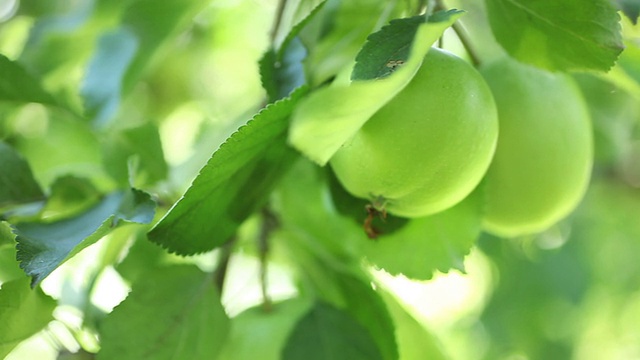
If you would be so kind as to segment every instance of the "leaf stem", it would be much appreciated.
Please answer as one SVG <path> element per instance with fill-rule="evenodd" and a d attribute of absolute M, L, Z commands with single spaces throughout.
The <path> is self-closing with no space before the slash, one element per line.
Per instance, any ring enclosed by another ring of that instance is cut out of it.
<path fill-rule="evenodd" d="M 481 60 L 477 53 L 467 32 L 457 21 L 451 26 L 454 31 L 465 49 L 473 65 L 477 67 L 481 64 Z M 446 10 L 447 8 L 444 4 L 443 0 L 435 0 L 436 2 L 435 11 L 442 10 Z"/>

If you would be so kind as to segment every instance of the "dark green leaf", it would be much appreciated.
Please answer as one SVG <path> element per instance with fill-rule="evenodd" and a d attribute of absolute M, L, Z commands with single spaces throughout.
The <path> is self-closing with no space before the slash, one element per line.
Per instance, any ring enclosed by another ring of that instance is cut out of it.
<path fill-rule="evenodd" d="M 304 19 L 294 26 L 277 50 L 271 49 L 266 52 L 260 61 L 260 73 L 263 86 L 267 92 L 270 101 L 272 102 L 287 96 L 295 89 L 306 83 L 303 61 L 307 55 L 307 51 L 297 34 L 319 13 L 326 1 L 322 1 L 319 5 L 314 8 Z"/>
<path fill-rule="evenodd" d="M 35 180 L 29 165 L 21 155 L 4 142 L 0 141 L 0 208 L 9 204 L 19 204 L 37 201 L 44 199 L 44 194 Z"/>
<path fill-rule="evenodd" d="M 113 116 L 119 105 L 123 78 L 127 69 L 135 55 L 139 45 L 136 37 L 128 28 L 120 28 L 111 32 L 103 34 L 98 41 L 97 48 L 87 69 L 83 82 L 81 92 L 84 102 L 86 116 L 98 125 L 103 125 Z"/>
<path fill-rule="evenodd" d="M 105 139 L 103 146 L 105 168 L 113 178 L 121 184 L 127 186 L 131 181 L 133 186 L 143 188 L 166 179 L 168 171 L 157 126 L 151 123 L 140 126 L 123 130 L 112 134 Z"/>
<path fill-rule="evenodd" d="M 569 0 L 565 1 L 547 0 L 532 1 L 522 0 L 486 0 L 490 24 L 496 39 L 509 54 L 521 61 L 543 68 L 562 71 L 573 70 L 598 70 L 605 71 L 612 67 L 623 48 L 618 15 L 610 0 Z"/>
<path fill-rule="evenodd" d="M 269 311 L 260 306 L 248 309 L 231 319 L 231 332 L 219 359 L 242 360 L 281 360 L 280 355 L 287 339 L 297 322 L 309 309 L 312 304 L 309 300 L 299 298 L 273 304 Z"/>
<path fill-rule="evenodd" d="M 24 278 L 4 283 L 0 289 L 0 328 L 0 358 L 3 358 L 19 343 L 35 334 L 46 326 L 53 318 L 52 313 L 57 303 L 39 288 L 32 290 L 29 287 L 28 279 Z"/>
<path fill-rule="evenodd" d="M 36 285 L 56 268 L 85 248 L 99 240 L 121 221 L 141 223 L 149 223 L 153 219 L 155 204 L 146 193 L 134 189 L 130 191 L 113 193 L 107 196 L 99 203 L 85 212 L 75 217 L 49 223 L 37 222 L 24 222 L 12 225 L 17 238 L 17 257 L 20 262 L 20 266 L 32 279 L 32 286 Z"/>
<path fill-rule="evenodd" d="M 296 88 L 305 84 L 306 82 L 303 65 L 302 61 L 306 58 L 307 52 L 298 38 L 294 38 L 288 45 L 281 58 L 272 50 L 266 52 L 260 61 L 260 68 L 261 78 L 263 86 L 267 92 L 270 101 L 274 101 L 286 97 Z"/>
<path fill-rule="evenodd" d="M 21 65 L 0 54 L 0 101 L 8 101 L 26 103 L 33 102 L 51 105 L 57 104 L 54 98 L 42 88 L 38 80 L 26 72 Z"/>
<path fill-rule="evenodd" d="M 287 342 L 282 354 L 282 360 L 324 360 L 328 359 L 337 360 L 383 360 L 382 356 L 367 330 L 347 313 L 325 303 L 317 303 L 314 307 L 298 322 Z"/>
<path fill-rule="evenodd" d="M 359 53 L 356 58 L 356 64 L 351 75 L 351 80 L 367 80 L 381 78 L 385 77 L 389 75 L 408 60 L 411 48 L 418 26 L 428 19 L 424 16 L 415 16 L 410 18 L 392 20 L 389 24 L 367 38 L 367 41 Z"/>
<path fill-rule="evenodd" d="M 640 1 L 636 0 L 616 0 L 619 9 L 631 20 L 633 24 L 637 24 L 640 13 Z"/>
<path fill-rule="evenodd" d="M 306 91 L 300 88 L 291 97 L 269 105 L 235 133 L 216 151 L 182 198 L 149 233 L 149 239 L 178 254 L 187 255 L 208 251 L 228 241 L 243 221 L 262 205 L 275 184 L 297 156 L 296 152 L 286 145 L 286 132 L 289 122 L 289 117 L 294 105 Z"/>
<path fill-rule="evenodd" d="M 454 9 L 437 18 L 438 22 L 424 22 L 418 25 L 413 42 L 409 59 L 390 76 L 382 79 L 357 81 L 350 83 L 336 80 L 329 86 L 316 91 L 301 102 L 294 112 L 289 137 L 290 143 L 307 157 L 320 165 L 325 165 L 337 150 L 361 128 L 364 123 L 408 84 L 417 71 L 431 46 L 454 21 L 463 13 Z M 405 21 L 392 22 L 389 27 L 401 26 Z"/>
<path fill-rule="evenodd" d="M 481 193 L 477 190 L 461 203 L 443 212 L 427 217 L 412 219 L 406 226 L 394 233 L 376 240 L 370 240 L 364 243 L 364 251 L 368 259 L 377 267 L 382 268 L 392 274 L 403 274 L 410 278 L 425 280 L 431 278 L 435 270 L 446 272 L 452 268 L 464 270 L 463 260 L 474 244 L 481 231 Z"/>
<path fill-rule="evenodd" d="M 370 280 L 366 279 L 359 279 L 354 276 L 343 274 L 339 274 L 335 278 L 342 290 L 346 304 L 345 311 L 355 318 L 361 325 L 365 327 L 377 345 L 382 359 L 389 360 L 398 360 L 398 349 L 396 344 L 395 327 L 387 308 L 383 300 L 377 292 L 372 288 Z"/>
<path fill-rule="evenodd" d="M 133 284 L 131 293 L 104 321 L 99 329 L 101 337 L 101 350 L 98 354 L 98 359 L 110 360 L 114 359 L 129 360 L 152 359 L 156 360 L 173 359 L 216 359 L 226 341 L 229 330 L 229 321 L 222 306 L 211 275 L 204 273 L 193 265 L 175 265 L 160 269 L 154 269 L 139 281 Z"/>

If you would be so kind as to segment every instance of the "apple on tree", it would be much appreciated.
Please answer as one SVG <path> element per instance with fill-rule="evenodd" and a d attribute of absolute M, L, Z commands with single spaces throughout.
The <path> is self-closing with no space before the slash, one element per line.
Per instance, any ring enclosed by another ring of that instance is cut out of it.
<path fill-rule="evenodd" d="M 454 205 L 466 197 L 478 184 L 488 168 L 495 150 L 498 133 L 497 111 L 490 90 L 477 70 L 465 61 L 443 50 L 431 48 L 416 75 L 402 91 L 370 118 L 360 130 L 331 158 L 330 163 L 338 179 L 351 194 L 369 200 L 376 210 L 404 217 L 419 217 L 437 213 Z"/>

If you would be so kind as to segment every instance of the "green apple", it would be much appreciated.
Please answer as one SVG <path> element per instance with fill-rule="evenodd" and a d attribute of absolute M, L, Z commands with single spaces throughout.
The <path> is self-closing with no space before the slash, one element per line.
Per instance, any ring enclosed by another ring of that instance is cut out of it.
<path fill-rule="evenodd" d="M 589 182 L 593 158 L 592 132 L 588 110 L 578 88 L 569 76 L 562 74 L 554 74 L 504 58 L 483 67 L 481 71 L 492 91 L 498 107 L 500 134 L 494 159 L 486 175 L 486 202 L 484 224 L 486 230 L 499 236 L 512 237 L 540 232 L 546 229 L 569 214 L 578 204 L 585 192 Z"/>
<path fill-rule="evenodd" d="M 370 200 L 375 209 L 404 217 L 419 217 L 429 215 L 446 209 L 461 201 L 475 188 L 487 170 L 495 150 L 498 132 L 497 112 L 490 90 L 478 72 L 467 62 L 445 51 L 432 47 L 412 81 L 396 96 L 368 120 L 365 124 L 330 160 L 330 164 L 342 185 L 354 196 Z"/>

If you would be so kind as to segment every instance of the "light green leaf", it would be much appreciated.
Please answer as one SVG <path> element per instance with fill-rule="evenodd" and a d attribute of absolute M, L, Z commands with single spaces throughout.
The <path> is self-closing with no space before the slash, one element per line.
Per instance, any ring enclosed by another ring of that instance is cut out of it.
<path fill-rule="evenodd" d="M 208 5 L 209 1 L 197 0 L 171 0 L 158 2 L 154 0 L 137 0 L 125 10 L 122 19 L 122 26 L 132 32 L 135 36 L 139 45 L 135 56 L 131 62 L 124 77 L 122 91 L 126 93 L 131 90 L 134 85 L 142 74 L 144 69 L 153 56 L 169 38 L 174 36 L 191 22 L 196 14 Z"/>
<path fill-rule="evenodd" d="M 282 354 L 282 360 L 324 360 L 328 359 L 337 360 L 382 360 L 382 356 L 377 348 L 375 343 L 365 328 L 361 325 L 347 313 L 327 304 L 317 302 L 314 307 L 298 322 L 287 342 Z"/>
<path fill-rule="evenodd" d="M 337 84 L 318 90 L 300 103 L 293 115 L 289 138 L 290 143 L 310 159 L 321 165 L 325 165 L 334 153 L 376 112 L 408 84 L 417 71 L 430 47 L 454 21 L 462 15 L 461 11 L 451 10 L 444 16 L 437 17 L 435 22 L 428 21 L 419 24 L 411 48 L 411 55 L 391 76 L 381 79 L 353 82 L 349 85 Z M 407 22 L 415 22 L 415 19 L 401 19 L 393 22 L 380 32 L 387 32 L 396 27 L 402 26 Z M 374 60 L 378 61 L 381 54 L 377 54 Z M 361 62 L 370 59 L 360 59 Z"/>
<path fill-rule="evenodd" d="M 0 54 L 0 101 L 7 101 L 25 103 L 33 102 L 51 105 L 57 105 L 54 98 L 42 88 L 38 80 L 32 76 L 18 63 L 10 60 L 5 56 Z"/>
<path fill-rule="evenodd" d="M 90 245 L 94 244 L 121 221 L 140 223 L 149 223 L 153 218 L 155 206 L 149 195 L 136 189 L 124 192 L 116 192 L 107 196 L 99 203 L 85 212 L 75 217 L 49 223 L 39 222 L 25 222 L 13 224 L 13 229 L 17 237 L 17 257 L 20 262 L 20 266 L 32 279 L 32 286 L 36 285 L 63 263 Z"/>
<path fill-rule="evenodd" d="M 0 358 L 4 358 L 10 351 L 22 341 L 32 336 L 45 327 L 53 318 L 52 314 L 57 302 L 48 296 L 39 288 L 32 290 L 29 287 L 29 282 L 27 278 L 23 278 L 1 284 L 0 293 L 0 335 Z"/>
<path fill-rule="evenodd" d="M 457 205 L 445 211 L 431 216 L 413 219 L 401 229 L 377 240 L 364 242 L 363 247 L 366 256 L 373 265 L 393 274 L 403 274 L 410 278 L 425 280 L 431 278 L 435 270 L 446 272 L 452 268 L 464 271 L 464 258 L 470 251 L 481 231 L 481 193 L 477 191 Z"/>
<path fill-rule="evenodd" d="M 5 282 L 10 281 L 24 277 L 24 272 L 20 269 L 19 264 L 16 260 L 16 251 L 14 243 L 8 244 L 1 244 L 0 240 L 0 284 Z M 4 225 L 0 225 L 1 227 L 5 227 Z"/>
<path fill-rule="evenodd" d="M 235 133 L 215 152 L 184 195 L 149 233 L 150 240 L 180 255 L 188 255 L 208 251 L 228 241 L 235 233 L 239 225 L 262 205 L 276 183 L 298 155 L 286 145 L 286 132 L 293 107 L 306 90 L 301 88 L 289 97 L 268 106 Z"/>
<path fill-rule="evenodd" d="M 0 208 L 9 204 L 20 204 L 42 200 L 44 200 L 44 194 L 35 180 L 32 172 L 26 160 L 17 152 L 4 142 L 0 141 Z"/>
<path fill-rule="evenodd" d="M 267 311 L 261 306 L 248 309 L 231 319 L 231 332 L 218 359 L 243 360 L 281 360 L 280 356 L 286 341 L 297 322 L 310 308 L 312 304 L 308 299 L 298 298 L 274 304 L 271 309 Z"/>
<path fill-rule="evenodd" d="M 531 1 L 523 0 L 486 0 L 490 24 L 496 39 L 509 54 L 519 60 L 545 69 L 562 71 L 575 70 L 598 70 L 605 71 L 612 67 L 623 48 L 618 15 L 610 0 L 568 0 L 564 1 L 548 0 Z"/>
<path fill-rule="evenodd" d="M 204 273 L 192 265 L 176 265 L 159 269 L 154 269 L 139 281 L 133 284 L 131 293 L 104 321 L 99 329 L 102 347 L 97 357 L 100 360 L 129 360 L 152 359 L 156 360 L 183 359 L 216 359 L 226 341 L 229 330 L 229 321 L 222 306 L 211 275 Z"/>

